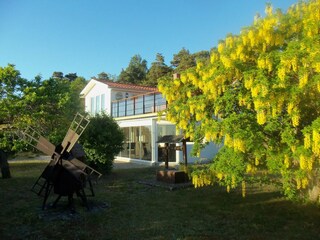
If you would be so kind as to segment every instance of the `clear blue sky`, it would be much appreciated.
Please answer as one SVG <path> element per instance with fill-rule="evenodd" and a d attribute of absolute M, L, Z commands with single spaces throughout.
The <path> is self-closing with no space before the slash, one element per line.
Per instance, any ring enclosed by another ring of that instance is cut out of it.
<path fill-rule="evenodd" d="M 192 53 L 204 50 L 209 50 L 229 33 L 238 34 L 242 27 L 251 25 L 256 12 L 264 15 L 265 2 L 271 2 L 274 7 L 286 11 L 289 6 L 297 2 L 297 0 L 148 0 L 0 0 L 0 66 L 4 67 L 9 63 L 15 64 L 23 78 L 32 79 L 39 74 L 45 79 L 50 77 L 54 71 L 60 71 L 65 74 L 76 72 L 78 76 L 82 76 L 88 79 L 103 71 L 118 76 L 122 68 L 126 68 L 132 56 L 139 53 L 142 58 L 147 60 L 149 66 L 155 59 L 156 53 L 162 53 L 168 66 L 174 55 L 184 47 Z"/>

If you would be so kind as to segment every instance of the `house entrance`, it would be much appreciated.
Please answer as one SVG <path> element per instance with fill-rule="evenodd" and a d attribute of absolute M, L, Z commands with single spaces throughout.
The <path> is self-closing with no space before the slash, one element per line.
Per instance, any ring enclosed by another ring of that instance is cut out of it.
<path fill-rule="evenodd" d="M 125 143 L 124 141 L 123 151 L 120 152 L 120 156 L 128 158 L 146 160 L 151 161 L 151 127 L 149 126 L 140 126 L 136 127 L 126 127 L 122 128 L 125 135 Z"/>

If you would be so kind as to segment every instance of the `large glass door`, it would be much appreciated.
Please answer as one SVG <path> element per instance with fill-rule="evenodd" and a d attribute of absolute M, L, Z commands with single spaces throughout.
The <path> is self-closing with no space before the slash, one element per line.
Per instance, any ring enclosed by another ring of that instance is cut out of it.
<path fill-rule="evenodd" d="M 121 150 L 120 156 L 123 157 L 135 159 L 139 159 L 151 161 L 152 152 L 151 137 L 151 126 L 140 126 L 136 127 L 128 127 L 122 128 L 124 132 L 125 136 L 125 140 L 123 148 L 124 148 L 122 152 Z"/>

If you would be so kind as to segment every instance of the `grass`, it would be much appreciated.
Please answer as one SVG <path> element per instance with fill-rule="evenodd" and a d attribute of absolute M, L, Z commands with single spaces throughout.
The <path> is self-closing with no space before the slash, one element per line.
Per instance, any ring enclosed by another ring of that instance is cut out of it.
<path fill-rule="evenodd" d="M 88 211 L 83 208 L 79 199 L 75 199 L 77 214 L 66 218 L 55 218 L 49 217 L 52 210 L 41 211 L 41 199 L 29 190 L 47 163 L 35 162 L 20 161 L 10 165 L 13 178 L 9 179 L 0 179 L 0 239 L 143 239 L 303 239 L 318 239 L 320 235 L 320 210 L 318 206 L 296 204 L 285 200 L 275 188 L 268 186 L 260 187 L 256 186 L 249 188 L 246 198 L 242 198 L 239 190 L 228 193 L 221 187 L 187 188 L 171 191 L 165 188 L 152 187 L 138 183 L 139 180 L 155 178 L 155 168 L 122 169 L 114 170 L 112 174 L 103 177 L 95 187 L 96 197 L 89 201 L 98 206 L 105 202 L 109 207 L 105 208 L 98 208 Z M 69 216 L 65 207 L 67 203 L 67 199 L 61 199 L 55 213 L 60 211 Z"/>

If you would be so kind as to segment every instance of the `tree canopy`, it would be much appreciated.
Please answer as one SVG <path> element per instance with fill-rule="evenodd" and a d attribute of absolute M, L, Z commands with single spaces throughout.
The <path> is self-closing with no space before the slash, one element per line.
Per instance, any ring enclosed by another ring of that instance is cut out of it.
<path fill-rule="evenodd" d="M 147 65 L 147 61 L 143 59 L 142 59 L 140 55 L 134 55 L 131 59 L 129 64 L 127 68 L 121 71 L 121 72 L 118 78 L 118 81 L 124 83 L 136 84 L 141 85 L 142 81 L 146 79 L 147 71 L 148 70 Z"/>
<path fill-rule="evenodd" d="M 27 125 L 30 125 L 37 129 L 54 143 L 60 142 L 64 136 L 75 113 L 78 112 L 84 112 L 84 107 L 79 95 L 86 83 L 85 78 L 77 77 L 71 81 L 69 78 L 63 77 L 64 78 L 53 77 L 49 79 L 42 80 L 40 76 L 36 76 L 35 79 L 28 81 L 20 77 L 20 72 L 14 68 L 14 65 L 10 65 L 0 68 L 1 97 L 0 100 L 0 124 L 5 123 L 13 128 L 23 128 Z M 15 148 L 9 141 L 8 136 L 1 134 L 1 145 L 7 149 L 7 146 Z"/>
<path fill-rule="evenodd" d="M 157 53 L 156 57 L 155 62 L 152 62 L 151 66 L 147 73 L 146 78 L 145 82 L 144 80 L 144 85 L 153 86 L 155 86 L 156 87 L 158 83 L 158 79 L 161 79 L 159 78 L 169 75 L 167 74 L 171 75 L 172 71 L 172 68 L 168 67 L 165 63 L 165 59 L 163 55 L 159 53 Z"/>
<path fill-rule="evenodd" d="M 279 175 L 284 194 L 291 199 L 301 196 L 316 200 L 319 196 L 320 124 L 320 53 L 319 16 L 320 0 L 312 0 L 307 2 L 299 2 L 288 9 L 287 13 L 272 9 L 270 3 L 266 7 L 266 17 L 256 18 L 251 26 L 242 29 L 239 35 L 229 35 L 210 51 L 210 61 L 199 60 L 196 65 L 182 72 L 181 78 L 174 81 L 169 78 L 161 80 L 159 90 L 165 95 L 168 102 L 167 119 L 175 123 L 188 136 L 195 141 L 195 151 L 198 152 L 203 140 L 224 144 L 211 165 L 192 174 L 195 186 L 210 185 L 216 183 L 226 186 L 228 191 L 238 185 L 242 186 L 244 196 L 246 183 L 253 177 L 258 178 L 263 173 Z"/>

